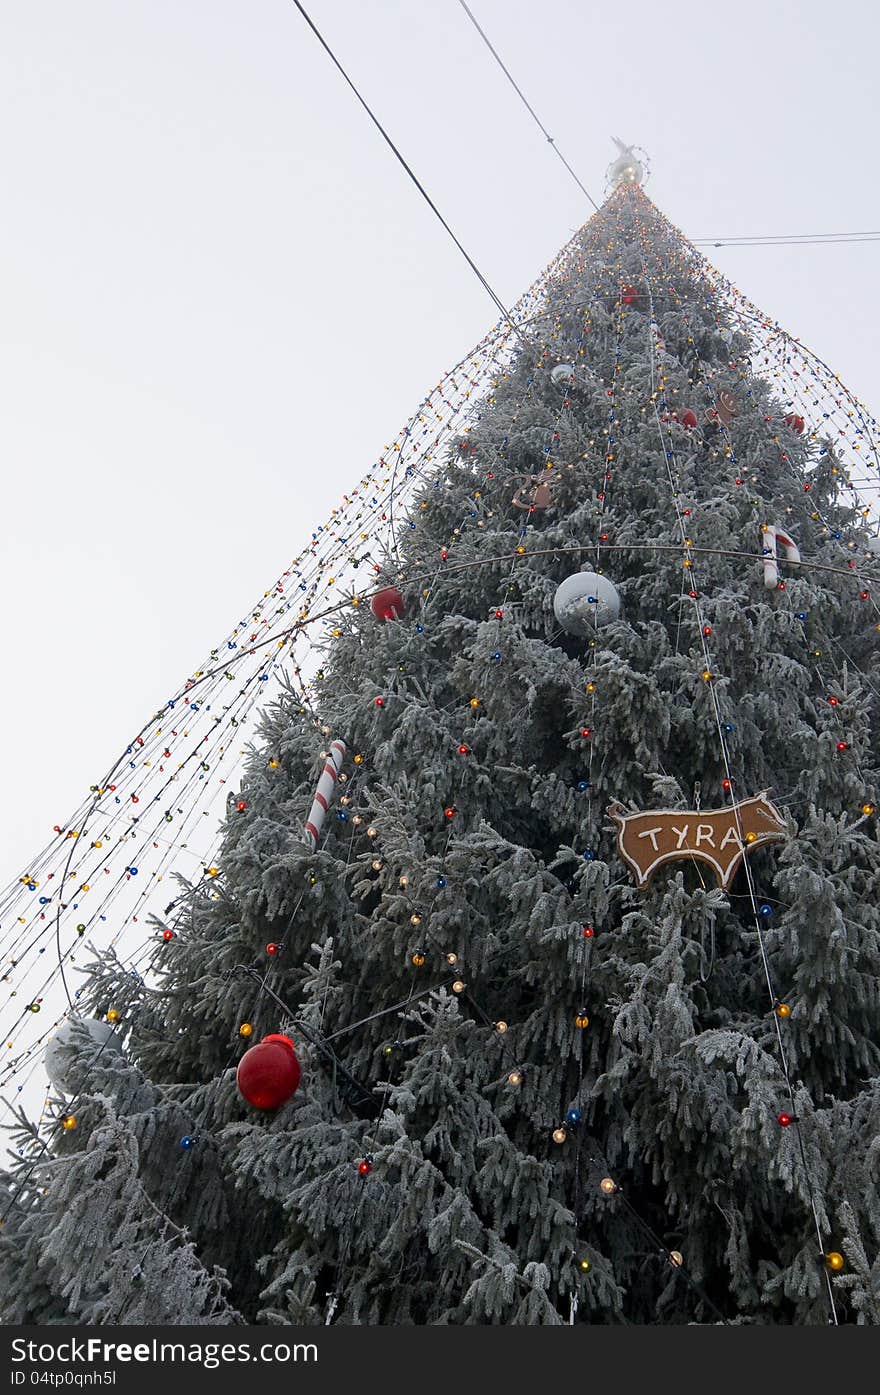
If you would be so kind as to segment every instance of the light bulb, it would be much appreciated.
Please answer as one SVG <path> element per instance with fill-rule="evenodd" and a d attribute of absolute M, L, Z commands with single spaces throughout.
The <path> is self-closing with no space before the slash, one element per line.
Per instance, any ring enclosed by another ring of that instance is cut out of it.
<path fill-rule="evenodd" d="M 617 1190 L 617 1186 L 613 1179 L 609 1177 L 604 1177 L 600 1183 L 600 1190 L 606 1195 L 611 1195 Z"/>

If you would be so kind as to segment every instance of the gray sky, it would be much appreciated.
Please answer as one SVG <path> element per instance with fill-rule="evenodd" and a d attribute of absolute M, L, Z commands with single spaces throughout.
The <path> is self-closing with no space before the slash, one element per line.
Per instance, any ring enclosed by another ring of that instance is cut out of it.
<path fill-rule="evenodd" d="M 494 308 L 288 0 L 28 0 L 2 0 L 0 42 L 0 348 L 5 666 L 0 702 L 0 756 L 4 780 L 0 883 L 17 874 L 149 717 L 267 588 L 439 377 L 496 319 Z M 653 162 L 648 194 L 690 236 L 863 230 L 880 227 L 875 161 L 877 16 L 866 3 L 635 4 L 474 0 L 471 7 L 580 177 L 599 202 L 613 133 L 646 146 Z M 509 304 L 592 211 L 515 96 L 455 0 L 310 0 L 306 7 L 494 288 Z M 879 245 L 709 250 L 710 258 L 753 300 L 811 346 L 875 412 L 880 404 L 877 337 Z"/>

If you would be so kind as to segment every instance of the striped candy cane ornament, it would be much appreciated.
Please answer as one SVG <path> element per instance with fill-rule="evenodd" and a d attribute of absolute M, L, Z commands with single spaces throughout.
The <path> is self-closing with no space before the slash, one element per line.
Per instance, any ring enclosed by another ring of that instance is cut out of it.
<path fill-rule="evenodd" d="M 775 589 L 780 581 L 777 563 L 777 544 L 781 547 L 782 553 L 786 560 L 795 565 L 801 561 L 799 550 L 795 542 L 782 530 L 772 525 L 766 525 L 762 528 L 764 583 L 768 589 Z"/>
<path fill-rule="evenodd" d="M 305 825 L 303 840 L 315 852 L 321 831 L 342 765 L 346 751 L 345 742 L 335 739 L 330 746 L 328 754 Z"/>

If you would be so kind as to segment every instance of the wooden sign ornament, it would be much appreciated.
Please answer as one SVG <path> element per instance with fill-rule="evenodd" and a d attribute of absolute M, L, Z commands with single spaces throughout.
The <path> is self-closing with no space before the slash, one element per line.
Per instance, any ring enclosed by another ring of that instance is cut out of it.
<path fill-rule="evenodd" d="M 782 815 L 769 799 L 769 790 L 756 795 L 723 809 L 707 811 L 679 810 L 648 811 L 626 814 L 618 802 L 608 807 L 609 816 L 618 826 L 617 842 L 620 855 L 634 873 L 637 886 L 644 889 L 660 864 L 681 859 L 704 861 L 715 870 L 720 888 L 726 890 L 746 853 L 769 842 L 782 840 L 788 835 Z"/>

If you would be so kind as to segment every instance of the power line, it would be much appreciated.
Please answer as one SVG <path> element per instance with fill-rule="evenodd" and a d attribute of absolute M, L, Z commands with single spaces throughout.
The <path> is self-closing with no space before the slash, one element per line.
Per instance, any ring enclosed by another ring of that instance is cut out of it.
<path fill-rule="evenodd" d="M 319 31 L 299 0 L 292 1 L 345 81 L 391 150 L 427 203 L 507 322 L 516 333 L 520 332 L 505 305 L 478 268 L 441 213 L 412 169 L 396 146 Z"/>
<path fill-rule="evenodd" d="M 535 122 L 587 199 L 598 212 L 599 207 L 564 156 L 518 85 L 474 15 L 464 0 L 459 0 L 460 4 Z"/>
<path fill-rule="evenodd" d="M 880 240 L 880 230 L 855 233 L 843 233 L 780 235 L 738 236 L 719 238 L 689 239 L 693 245 L 704 245 L 716 247 L 727 246 L 750 246 L 817 245 L 876 241 Z"/>

